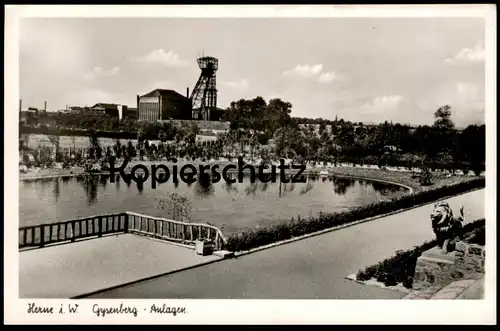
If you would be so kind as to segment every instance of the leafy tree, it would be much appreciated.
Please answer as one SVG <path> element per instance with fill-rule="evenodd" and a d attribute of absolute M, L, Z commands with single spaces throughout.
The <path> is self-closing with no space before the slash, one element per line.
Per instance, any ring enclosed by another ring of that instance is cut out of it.
<path fill-rule="evenodd" d="M 446 130 L 450 130 L 454 129 L 454 124 L 452 120 L 451 119 L 451 107 L 448 105 L 444 105 L 446 106 L 441 107 L 434 113 L 435 121 L 433 126 L 438 129 Z"/>
<path fill-rule="evenodd" d="M 183 194 L 175 192 L 170 192 L 164 196 L 160 196 L 156 197 L 156 209 L 165 210 L 173 220 L 183 222 L 191 222 L 191 216 L 192 206 L 188 198 Z"/>
<path fill-rule="evenodd" d="M 48 136 L 50 143 L 51 141 L 52 148 L 53 148 L 55 152 L 56 162 L 60 162 L 62 158 L 62 155 L 60 155 L 60 137 L 57 131 L 55 135 L 50 135 Z"/>
<path fill-rule="evenodd" d="M 162 130 L 161 129 L 158 135 L 158 139 L 162 142 L 166 142 L 167 140 L 167 134 Z"/>

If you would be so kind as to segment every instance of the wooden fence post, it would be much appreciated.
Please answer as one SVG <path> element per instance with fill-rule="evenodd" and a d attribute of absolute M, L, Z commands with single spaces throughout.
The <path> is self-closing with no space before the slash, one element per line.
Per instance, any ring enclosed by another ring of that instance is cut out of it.
<path fill-rule="evenodd" d="M 23 232 L 23 245 L 26 245 L 27 239 L 27 230 L 26 229 L 22 230 Z"/>
<path fill-rule="evenodd" d="M 126 212 L 124 215 L 125 216 L 124 225 L 124 232 L 127 233 L 128 233 L 129 229 L 129 216 Z"/>
<path fill-rule="evenodd" d="M 73 242 L 75 241 L 76 235 L 76 222 L 74 221 L 72 222 L 71 223 L 72 232 L 71 241 Z M 80 233 L 81 231 L 81 226 L 79 229 Z"/>
<path fill-rule="evenodd" d="M 102 237 L 102 218 L 100 215 L 98 218 L 97 216 L 98 228 L 98 237 Z"/>
<path fill-rule="evenodd" d="M 43 224 L 40 228 L 41 230 L 40 243 L 40 247 L 44 247 L 45 236 L 45 232 L 44 230 L 45 226 Z"/>
<path fill-rule="evenodd" d="M 220 250 L 221 246 L 220 248 L 220 242 L 219 244 L 220 238 L 219 231 L 216 231 L 215 244 L 215 248 L 216 250 Z"/>

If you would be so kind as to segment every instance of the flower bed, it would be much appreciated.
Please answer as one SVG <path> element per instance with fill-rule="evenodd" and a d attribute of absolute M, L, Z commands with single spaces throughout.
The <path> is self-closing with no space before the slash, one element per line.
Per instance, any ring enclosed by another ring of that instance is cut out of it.
<path fill-rule="evenodd" d="M 405 288 L 412 288 L 413 280 L 418 257 L 424 252 L 437 245 L 437 241 L 433 240 L 424 243 L 409 250 L 396 252 L 395 256 L 386 259 L 375 265 L 370 266 L 357 272 L 356 276 L 356 280 L 361 281 L 366 281 L 374 279 L 382 283 L 386 286 L 394 286 L 401 283 Z M 462 232 L 462 236 L 469 236 L 473 235 L 474 239 L 478 235 L 484 234 L 485 224 L 485 219 L 481 219 L 464 225 Z"/>
<path fill-rule="evenodd" d="M 423 191 L 389 200 L 353 208 L 345 212 L 329 213 L 320 213 L 317 217 L 292 219 L 291 221 L 278 223 L 270 227 L 252 230 L 247 232 L 240 233 L 229 236 L 225 249 L 236 252 L 239 251 L 246 251 L 255 248 L 323 230 L 337 226 L 351 223 L 356 221 L 389 213 L 427 203 L 475 189 L 485 187 L 485 179 L 481 178 L 449 186 L 445 186 L 431 190 Z"/>

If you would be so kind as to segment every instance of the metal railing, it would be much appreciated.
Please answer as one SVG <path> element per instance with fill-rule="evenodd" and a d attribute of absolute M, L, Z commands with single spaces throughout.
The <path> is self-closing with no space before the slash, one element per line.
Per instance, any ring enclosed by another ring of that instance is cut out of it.
<path fill-rule="evenodd" d="M 149 216 L 131 212 L 102 215 L 88 217 L 62 222 L 42 224 L 31 226 L 24 226 L 19 228 L 19 249 L 34 247 L 42 248 L 47 245 L 66 242 L 73 242 L 77 240 L 88 238 L 98 238 L 108 234 L 121 233 L 130 233 L 143 235 L 154 238 L 189 245 L 195 245 L 197 240 L 205 240 L 212 243 L 215 250 L 219 250 L 223 248 L 226 241 L 225 237 L 220 229 L 209 224 L 181 222 L 158 217 Z"/>

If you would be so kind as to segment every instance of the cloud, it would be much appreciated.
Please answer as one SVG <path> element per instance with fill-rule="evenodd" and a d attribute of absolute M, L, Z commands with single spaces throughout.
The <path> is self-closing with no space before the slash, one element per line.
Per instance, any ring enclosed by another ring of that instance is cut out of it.
<path fill-rule="evenodd" d="M 158 80 L 160 81 L 156 81 L 146 84 L 142 87 L 140 89 L 138 95 L 143 95 L 152 91 L 156 89 L 175 89 L 176 86 L 175 86 L 174 82 L 167 80 Z"/>
<path fill-rule="evenodd" d="M 238 81 L 222 81 L 220 82 L 221 84 L 222 85 L 235 90 L 244 90 L 248 88 L 249 86 L 249 82 L 245 79 Z"/>
<path fill-rule="evenodd" d="M 480 62 L 484 62 L 485 58 L 485 50 L 483 46 L 478 43 L 473 49 L 465 48 L 461 50 L 452 58 L 447 58 L 445 61 L 446 63 L 451 65 L 456 64 L 475 63 Z"/>
<path fill-rule="evenodd" d="M 480 124 L 484 123 L 485 109 L 485 102 L 484 89 L 481 88 L 469 82 L 458 82 L 456 85 L 454 90 L 450 96 L 450 104 L 452 107 L 452 118 L 458 126 L 465 126 L 469 124 Z"/>
<path fill-rule="evenodd" d="M 314 65 L 297 65 L 295 68 L 284 71 L 282 75 L 286 77 L 292 77 L 305 79 L 309 79 L 313 78 L 320 84 L 328 84 L 334 81 L 345 80 L 345 75 L 332 71 L 329 72 L 323 71 L 323 64 L 316 64 Z"/>
<path fill-rule="evenodd" d="M 158 89 L 171 89 L 174 87 L 174 83 L 172 81 L 166 80 L 162 80 L 160 81 L 156 81 L 150 84 L 148 84 L 148 88 L 151 90 Z"/>
<path fill-rule="evenodd" d="M 298 65 L 294 68 L 283 72 L 283 76 L 286 76 L 290 77 L 292 76 L 304 78 L 309 78 L 317 76 L 321 72 L 323 68 L 323 64 L 318 64 L 314 65 Z"/>
<path fill-rule="evenodd" d="M 136 57 L 132 58 L 133 61 L 139 63 L 151 65 L 160 65 L 170 67 L 176 67 L 185 66 L 189 64 L 188 62 L 183 59 L 181 59 L 180 55 L 172 51 L 167 52 L 162 49 L 157 49 L 146 55 L 140 57 Z"/>
<path fill-rule="evenodd" d="M 433 93 L 424 99 L 420 99 L 416 106 L 417 109 L 420 109 L 420 119 L 427 119 L 427 124 L 431 124 L 434 120 L 433 116 L 433 112 L 443 105 L 451 105 L 451 118 L 458 127 L 464 127 L 470 124 L 480 124 L 484 123 L 485 109 L 485 92 L 483 83 L 479 82 L 463 81 L 458 82 L 443 84 L 442 86 L 438 86 Z"/>
<path fill-rule="evenodd" d="M 470 83 L 466 82 L 460 82 L 456 84 L 456 88 L 458 92 L 462 95 L 471 96 L 477 96 L 478 90 L 478 88 L 474 85 Z"/>
<path fill-rule="evenodd" d="M 84 80 L 88 82 L 94 81 L 96 79 L 102 77 L 106 77 L 115 76 L 119 74 L 120 72 L 120 68 L 116 66 L 109 70 L 105 70 L 100 67 L 94 67 L 91 72 L 84 75 Z"/>
<path fill-rule="evenodd" d="M 456 97 L 454 101 L 458 105 L 470 110 L 474 109 L 478 109 L 484 112 L 485 101 L 484 90 L 480 89 L 475 85 L 471 83 L 467 82 L 460 82 L 456 84 Z"/>
<path fill-rule="evenodd" d="M 360 114 L 382 114 L 391 112 L 397 109 L 403 99 L 403 97 L 399 95 L 394 95 L 392 96 L 380 96 L 376 97 L 370 102 L 365 103 L 360 109 Z"/>
<path fill-rule="evenodd" d="M 344 80 L 345 76 L 335 72 L 324 72 L 320 74 L 318 78 L 318 83 L 322 84 L 326 84 L 330 83 L 334 81 Z"/>

